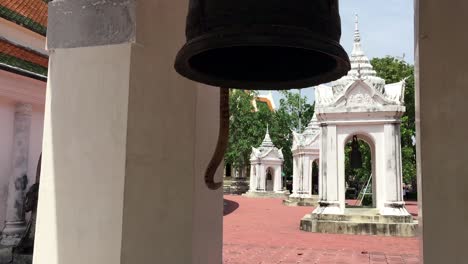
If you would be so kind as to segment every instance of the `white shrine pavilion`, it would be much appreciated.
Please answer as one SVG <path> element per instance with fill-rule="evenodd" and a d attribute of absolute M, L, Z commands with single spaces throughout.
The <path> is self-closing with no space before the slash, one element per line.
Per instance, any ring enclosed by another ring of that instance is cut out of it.
<path fill-rule="evenodd" d="M 282 167 L 284 159 L 282 151 L 274 145 L 270 137 L 268 127 L 267 129 L 265 137 L 260 147 L 256 148 L 252 147 L 252 152 L 250 160 L 251 164 L 250 181 L 250 185 L 249 190 L 246 196 L 256 197 L 257 196 L 281 196 L 285 195 L 282 182 Z"/>
<path fill-rule="evenodd" d="M 319 207 L 315 209 L 312 215 L 308 215 L 301 221 L 301 228 L 308 231 L 319 232 L 338 232 L 358 234 L 366 233 L 388 235 L 414 235 L 415 226 L 410 215 L 405 208 L 403 199 L 401 149 L 400 142 L 400 119 L 405 111 L 404 100 L 405 81 L 386 85 L 384 80 L 377 76 L 369 60 L 362 50 L 357 17 L 354 39 L 354 45 L 351 57 L 352 68 L 346 76 L 334 82 L 330 86 L 322 85 L 316 88 L 316 115 L 321 127 L 320 167 L 319 172 Z M 372 170 L 372 193 L 373 207 L 368 210 L 346 208 L 345 195 L 345 145 L 355 137 L 369 144 L 371 150 Z M 369 218 L 359 216 L 357 222 L 352 221 L 355 214 L 364 214 L 373 216 Z"/>
<path fill-rule="evenodd" d="M 290 196 L 290 198 L 310 199 L 314 193 L 314 190 L 318 191 L 318 182 L 314 182 L 312 175 L 313 162 L 319 162 L 320 144 L 320 127 L 315 113 L 307 127 L 302 134 L 293 131 L 293 143 L 292 147 L 293 161 L 293 192 Z"/>

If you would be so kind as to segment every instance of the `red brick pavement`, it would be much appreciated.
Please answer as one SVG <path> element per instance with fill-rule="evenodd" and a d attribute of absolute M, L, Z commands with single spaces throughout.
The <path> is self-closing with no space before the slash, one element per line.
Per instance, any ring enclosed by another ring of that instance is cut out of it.
<path fill-rule="evenodd" d="M 252 199 L 236 196 L 225 196 L 226 207 L 224 219 L 224 264 L 268 264 L 279 263 L 360 264 L 366 263 L 373 264 L 397 264 L 401 263 L 410 264 L 420 263 L 419 259 L 418 238 L 381 237 L 375 236 L 359 236 L 328 234 L 318 234 L 299 231 L 299 221 L 307 213 L 312 211 L 313 207 L 291 207 L 283 206 L 280 199 Z M 417 206 L 415 202 L 407 204 L 408 210 L 414 215 L 417 211 Z"/>

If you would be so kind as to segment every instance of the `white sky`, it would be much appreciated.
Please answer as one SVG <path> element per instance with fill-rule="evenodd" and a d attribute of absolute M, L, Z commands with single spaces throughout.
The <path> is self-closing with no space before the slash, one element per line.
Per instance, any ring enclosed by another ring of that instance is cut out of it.
<path fill-rule="evenodd" d="M 361 36 L 361 40 L 364 51 L 369 58 L 390 56 L 401 57 L 405 54 L 405 60 L 414 65 L 414 4 L 412 0 L 340 0 L 340 11 L 342 22 L 342 36 L 341 43 L 347 52 L 350 53 L 352 48 L 354 29 L 354 15 L 356 12 L 359 16 L 359 21 Z M 302 91 L 303 95 L 307 96 L 309 104 L 314 102 L 314 88 L 307 88 Z M 279 101 L 280 97 L 277 92 L 273 92 L 276 105 L 279 106 Z"/>

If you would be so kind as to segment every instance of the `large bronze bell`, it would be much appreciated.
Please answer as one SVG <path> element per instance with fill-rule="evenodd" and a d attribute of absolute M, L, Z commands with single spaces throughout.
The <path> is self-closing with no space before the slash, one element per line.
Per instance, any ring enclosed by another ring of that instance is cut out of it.
<path fill-rule="evenodd" d="M 360 151 L 360 148 L 357 136 L 353 136 L 352 147 L 350 156 L 351 168 L 354 169 L 362 168 L 363 164 L 362 159 L 362 155 Z"/>
<path fill-rule="evenodd" d="M 186 32 L 187 42 L 177 55 L 175 67 L 180 74 L 192 80 L 210 85 L 231 88 L 239 88 L 276 90 L 309 87 L 335 80 L 346 74 L 350 69 L 349 57 L 339 43 L 341 35 L 341 28 L 338 4 L 338 0 L 197 0 L 190 0 Z"/>

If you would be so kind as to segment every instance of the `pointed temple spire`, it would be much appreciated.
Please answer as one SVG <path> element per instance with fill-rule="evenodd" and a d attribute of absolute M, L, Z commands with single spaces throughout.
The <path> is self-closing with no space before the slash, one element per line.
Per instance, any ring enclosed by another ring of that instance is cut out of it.
<path fill-rule="evenodd" d="M 355 26 L 354 39 L 354 43 L 353 47 L 352 56 L 364 56 L 364 53 L 362 49 L 361 42 L 361 37 L 359 29 L 359 19 L 358 14 L 355 14 Z"/>
<path fill-rule="evenodd" d="M 317 118 L 316 113 L 314 113 L 312 118 L 308 125 L 303 134 L 308 134 L 306 135 L 313 134 L 317 134 L 320 130 L 320 128 L 319 123 Z"/>
<path fill-rule="evenodd" d="M 264 139 L 261 145 L 261 147 L 274 147 L 274 145 L 269 134 L 269 127 L 267 123 L 267 125 L 266 134 Z"/>
<path fill-rule="evenodd" d="M 354 40 L 353 49 L 350 57 L 351 63 L 351 70 L 348 74 L 356 77 L 360 79 L 362 78 L 360 77 L 376 76 L 376 72 L 374 71 L 369 59 L 365 54 L 362 47 L 361 40 L 362 40 L 359 28 L 359 18 L 358 14 L 355 14 L 355 25 Z"/>
<path fill-rule="evenodd" d="M 360 42 L 361 40 L 359 28 L 359 19 L 358 14 L 355 14 L 355 29 L 354 38 L 354 42 Z"/>

